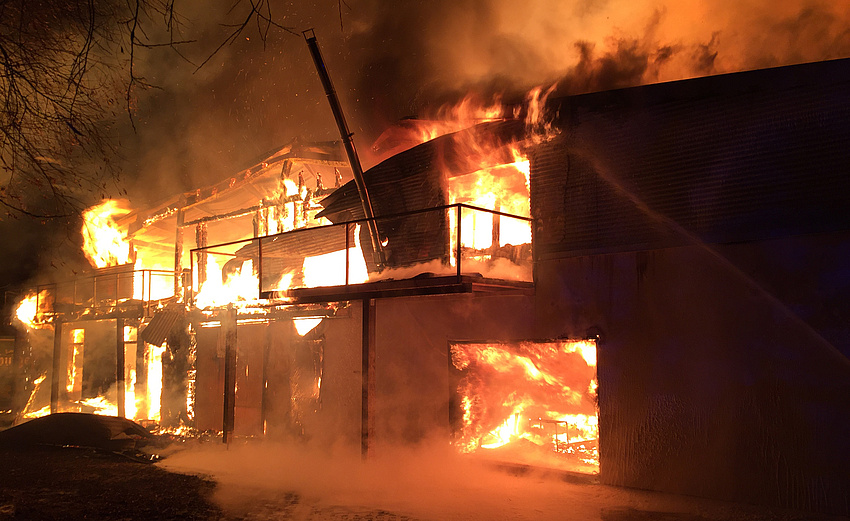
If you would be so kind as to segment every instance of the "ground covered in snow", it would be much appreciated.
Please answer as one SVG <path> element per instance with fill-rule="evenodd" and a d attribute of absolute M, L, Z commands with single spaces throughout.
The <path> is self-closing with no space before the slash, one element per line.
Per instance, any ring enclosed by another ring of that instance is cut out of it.
<path fill-rule="evenodd" d="M 307 520 L 362 521 L 490 520 L 517 520 L 684 521 L 831 520 L 836 518 L 732 504 L 564 481 L 563 475 L 528 472 L 512 472 L 440 449 L 382 449 L 364 463 L 355 451 L 341 449 L 317 451 L 308 448 L 256 443 L 224 445 L 211 442 L 164 450 L 172 453 L 157 464 L 143 463 L 126 455 L 102 449 L 38 446 L 0 448 L 0 519 L 63 520 L 212 520 L 222 521 Z"/>

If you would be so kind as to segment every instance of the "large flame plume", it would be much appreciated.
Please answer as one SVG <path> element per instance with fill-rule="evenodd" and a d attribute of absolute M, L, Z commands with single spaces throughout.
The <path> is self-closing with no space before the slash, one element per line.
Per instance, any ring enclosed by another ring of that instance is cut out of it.
<path fill-rule="evenodd" d="M 36 322 L 38 310 L 38 302 L 37 295 L 33 292 L 31 292 L 22 299 L 15 310 L 15 318 L 27 328 L 32 328 L 36 327 Z"/>
<path fill-rule="evenodd" d="M 83 225 L 81 231 L 83 239 L 83 251 L 93 267 L 101 268 L 126 264 L 132 262 L 132 248 L 127 238 L 126 232 L 120 229 L 114 219 L 127 214 L 131 211 L 124 202 L 110 199 L 90 208 L 83 212 Z"/>

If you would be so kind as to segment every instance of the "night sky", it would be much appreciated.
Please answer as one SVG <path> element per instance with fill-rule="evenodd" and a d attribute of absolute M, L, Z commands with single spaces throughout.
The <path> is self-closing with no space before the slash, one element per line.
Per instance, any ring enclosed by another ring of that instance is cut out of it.
<path fill-rule="evenodd" d="M 228 12 L 230 2 L 176 1 L 183 23 L 181 37 L 198 41 L 181 47 L 179 54 L 167 48 L 147 49 L 137 55 L 138 72 L 157 88 L 137 89 L 133 107 L 134 131 L 125 113 L 117 122 L 122 182 L 111 191 L 126 190 L 131 201 L 140 206 L 227 176 L 262 159 L 265 153 L 296 138 L 308 141 L 338 139 L 334 122 L 301 32 L 314 28 L 365 168 L 375 163 L 369 147 L 390 124 L 404 117 L 434 117 L 441 105 L 454 102 L 473 92 L 484 100 L 500 95 L 508 100 L 536 85 L 556 85 L 561 95 L 743 70 L 850 56 L 850 2 L 802 1 L 702 2 L 691 0 L 664 3 L 623 0 L 529 1 L 519 8 L 514 0 L 447 0 L 384 2 L 377 0 L 271 1 L 272 18 L 290 31 L 272 27 L 263 39 L 261 26 L 252 22 L 233 43 L 225 46 L 201 68 L 197 67 L 233 29 L 229 25 L 244 18 L 245 5 Z M 3 218 L 0 227 L 4 245 L 0 281 L 4 293 L 20 291 L 36 275 L 59 278 L 83 267 L 74 249 L 77 223 L 74 219 L 48 221 Z M 92 194 L 91 205 L 99 202 L 99 194 Z"/>

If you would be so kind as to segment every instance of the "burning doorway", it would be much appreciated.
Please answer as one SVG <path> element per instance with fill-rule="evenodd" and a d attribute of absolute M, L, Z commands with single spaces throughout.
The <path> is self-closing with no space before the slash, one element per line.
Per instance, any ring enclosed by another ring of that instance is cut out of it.
<path fill-rule="evenodd" d="M 488 342 L 454 342 L 449 344 L 450 380 L 450 418 L 456 446 L 460 452 L 479 454 L 499 461 L 547 467 L 582 473 L 599 473 L 596 340 L 551 340 L 544 341 Z"/>

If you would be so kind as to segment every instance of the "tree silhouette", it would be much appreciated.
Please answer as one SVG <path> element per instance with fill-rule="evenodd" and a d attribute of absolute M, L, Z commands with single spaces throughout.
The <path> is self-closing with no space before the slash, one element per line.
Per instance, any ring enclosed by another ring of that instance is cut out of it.
<path fill-rule="evenodd" d="M 72 215 L 91 202 L 92 194 L 101 197 L 121 192 L 118 168 L 114 166 L 117 149 L 117 125 L 128 121 L 132 126 L 135 102 L 140 92 L 152 87 L 137 72 L 138 53 L 165 46 L 181 55 L 181 47 L 195 43 L 182 35 L 191 21 L 182 20 L 175 0 L 0 0 L 0 205 L 4 210 L 0 219 L 24 215 L 43 219 Z M 228 35 L 208 53 L 209 58 L 254 26 L 263 40 L 273 28 L 293 32 L 273 21 L 269 0 L 235 0 L 226 20 L 219 22 L 228 29 Z"/>

